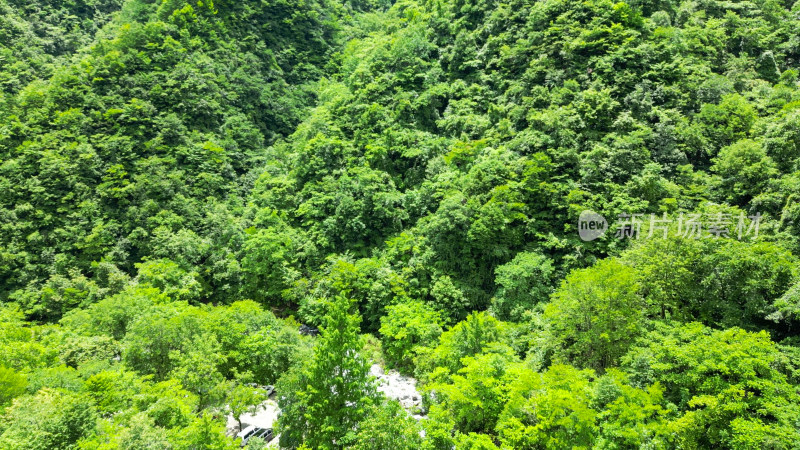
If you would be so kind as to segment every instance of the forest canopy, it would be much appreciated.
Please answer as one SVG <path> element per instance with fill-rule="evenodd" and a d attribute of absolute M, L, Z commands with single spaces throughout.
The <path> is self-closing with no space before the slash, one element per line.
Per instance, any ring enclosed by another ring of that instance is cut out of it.
<path fill-rule="evenodd" d="M 563 0 L 0 0 L 0 449 L 236 449 L 240 444 L 228 425 L 271 401 L 259 386 L 274 386 L 279 414 L 272 441 L 283 448 L 428 449 L 676 449 L 681 448 L 794 449 L 800 434 L 800 2 L 777 0 L 590 0 L 579 2 Z M 412 410 L 382 394 L 370 368 L 375 364 L 416 380 L 421 404 Z M 585 217 L 601 217 L 608 231 L 587 240 L 579 228 Z M 264 448 L 267 442 L 255 438 L 247 447 Z"/>

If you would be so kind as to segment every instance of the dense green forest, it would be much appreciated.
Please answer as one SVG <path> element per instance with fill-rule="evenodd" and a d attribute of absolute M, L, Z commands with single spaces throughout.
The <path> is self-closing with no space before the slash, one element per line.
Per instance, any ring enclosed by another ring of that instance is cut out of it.
<path fill-rule="evenodd" d="M 254 437 L 246 448 L 367 449 L 799 449 L 800 434 L 800 3 L 793 0 L 396 0 L 0 0 L 0 449 L 238 449 L 226 420 L 254 411 L 268 398 L 259 386 L 275 385 L 280 414 L 272 443 Z M 412 411 L 380 393 L 369 368 L 375 363 L 416 379 L 422 403 Z M 585 210 L 607 218 L 609 231 L 595 240 L 583 240 L 578 228 Z"/>

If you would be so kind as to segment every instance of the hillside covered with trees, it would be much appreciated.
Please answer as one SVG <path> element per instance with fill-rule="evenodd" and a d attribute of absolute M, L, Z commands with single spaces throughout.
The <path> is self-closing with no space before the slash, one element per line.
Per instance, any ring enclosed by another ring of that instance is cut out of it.
<path fill-rule="evenodd" d="M 238 449 L 226 426 L 226 416 L 239 417 L 267 399 L 257 386 L 275 384 L 280 413 L 272 446 L 314 449 L 798 449 L 800 436 L 800 3 L 792 0 L 396 0 L 0 0 L 0 449 Z M 412 412 L 380 394 L 368 368 L 376 363 L 418 379 L 422 407 Z M 593 240 L 581 234 L 586 210 L 607 220 L 608 231 Z M 246 448 L 266 448 L 267 443 L 254 438 Z"/>

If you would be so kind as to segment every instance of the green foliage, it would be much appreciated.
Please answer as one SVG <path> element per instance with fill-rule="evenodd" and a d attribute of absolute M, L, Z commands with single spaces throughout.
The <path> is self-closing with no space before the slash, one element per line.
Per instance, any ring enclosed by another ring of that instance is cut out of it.
<path fill-rule="evenodd" d="M 644 320 L 644 301 L 639 292 L 641 288 L 635 277 L 635 270 L 614 260 L 604 260 L 590 268 L 572 272 L 554 294 L 552 302 L 546 305 L 544 315 L 550 326 L 551 337 L 557 349 L 557 356 L 576 365 L 600 370 L 616 365 L 619 359 L 643 330 Z"/>
<path fill-rule="evenodd" d="M 737 94 L 724 96 L 718 105 L 710 104 L 703 105 L 698 116 L 699 121 L 712 149 L 712 156 L 720 148 L 731 144 L 747 136 L 756 118 L 756 111 L 743 97 Z"/>
<path fill-rule="evenodd" d="M 69 449 L 74 447 L 78 440 L 92 433 L 96 426 L 97 414 L 90 401 L 80 396 L 55 390 L 44 389 L 29 397 L 18 397 L 5 413 L 5 417 L 0 426 L 0 447 L 11 449 L 49 449 L 58 448 Z"/>
<path fill-rule="evenodd" d="M 154 427 L 145 415 L 137 415 L 132 418 L 130 427 L 120 434 L 119 439 L 119 446 L 123 448 L 137 448 L 150 449 L 171 447 L 171 445 L 164 430 Z"/>
<path fill-rule="evenodd" d="M 252 299 L 266 303 L 276 303 L 282 298 L 282 294 L 289 286 L 289 272 L 295 249 L 294 237 L 289 234 L 290 230 L 284 231 L 273 228 L 255 230 L 251 228 L 247 230 L 247 234 L 243 248 L 242 269 L 246 277 L 244 291 Z"/>
<path fill-rule="evenodd" d="M 635 383 L 646 384 L 655 381 L 664 387 L 664 397 L 676 406 L 683 414 L 669 425 L 677 435 L 680 445 L 694 447 L 726 446 L 732 448 L 755 448 L 770 445 L 787 448 L 799 438 L 796 423 L 798 390 L 777 367 L 782 354 L 765 332 L 751 333 L 735 328 L 716 331 L 695 323 L 675 326 L 660 325 L 640 341 L 622 361 Z"/>
<path fill-rule="evenodd" d="M 357 424 L 366 417 L 369 407 L 377 402 L 376 391 L 369 373 L 369 363 L 358 353 L 362 348 L 358 332 L 359 316 L 350 313 L 352 302 L 344 297 L 339 297 L 330 303 L 325 326 L 322 330 L 322 335 L 314 350 L 314 356 L 303 368 L 296 386 L 298 390 L 280 398 L 280 406 L 285 409 L 278 422 L 281 435 L 281 445 L 294 447 L 303 444 L 312 448 L 344 448 L 352 442 Z"/>
<path fill-rule="evenodd" d="M 204 412 L 200 417 L 194 419 L 181 433 L 175 445 L 175 449 L 186 450 L 196 449 L 211 450 L 234 450 L 240 447 L 234 441 L 225 435 L 225 429 L 223 423 L 215 419 L 208 412 Z"/>
<path fill-rule="evenodd" d="M 166 259 L 149 261 L 136 265 L 138 272 L 137 278 L 140 284 L 147 286 L 153 286 L 172 300 L 194 302 L 198 301 L 203 297 L 202 287 L 198 279 L 199 275 L 195 272 L 188 272 L 182 269 L 174 262 Z"/>
<path fill-rule="evenodd" d="M 429 347 L 438 339 L 442 332 L 440 315 L 434 310 L 422 302 L 409 302 L 387 307 L 387 313 L 381 320 L 382 347 L 388 363 L 399 370 L 413 371 L 413 361 L 417 354 L 420 347 Z"/>
<path fill-rule="evenodd" d="M 25 376 L 11 369 L 0 366 L 0 406 L 5 406 L 11 402 L 16 397 L 26 392 L 28 382 Z"/>
<path fill-rule="evenodd" d="M 56 352 L 40 341 L 37 332 L 39 328 L 30 325 L 23 320 L 24 315 L 15 307 L 2 306 L 0 310 L 0 364 L 8 369 L 18 370 L 45 367 L 56 362 L 57 356 Z"/>
<path fill-rule="evenodd" d="M 498 290 L 492 303 L 492 309 L 499 318 L 517 320 L 521 319 L 524 311 L 530 310 L 536 305 L 547 300 L 550 296 L 554 270 L 550 260 L 542 255 L 526 252 L 522 252 L 517 254 L 511 262 L 498 267 L 495 272 Z"/>
<path fill-rule="evenodd" d="M 403 450 L 412 450 L 419 449 L 422 443 L 419 424 L 404 411 L 398 402 L 392 401 L 385 401 L 382 403 L 371 406 L 366 415 L 366 419 L 362 420 L 359 424 L 354 443 L 349 448 L 356 450 L 367 450 L 381 448 Z"/>
<path fill-rule="evenodd" d="M 719 188 L 720 192 L 731 204 L 740 205 L 746 204 L 757 195 L 765 190 L 767 182 L 779 174 L 775 164 L 758 142 L 750 140 L 741 140 L 727 147 L 722 148 L 715 159 L 711 169 L 722 177 Z"/>
<path fill-rule="evenodd" d="M 266 392 L 259 388 L 239 384 L 234 387 L 227 393 L 226 402 L 226 407 L 234 419 L 238 422 L 240 431 L 243 429 L 241 419 L 242 415 L 255 413 L 266 399 Z"/>
<path fill-rule="evenodd" d="M 517 360 L 509 348 L 504 352 L 494 348 L 493 352 L 462 358 L 463 367 L 446 382 L 436 380 L 425 387 L 434 398 L 430 413 L 431 417 L 452 420 L 457 430 L 463 433 L 476 432 L 489 432 L 494 429 L 497 419 L 503 407 L 504 392 L 502 379 L 508 366 Z"/>
<path fill-rule="evenodd" d="M 110 371 L 106 370 L 95 374 L 89 377 L 85 380 L 83 388 L 88 395 L 93 401 L 99 413 L 106 415 L 111 415 L 118 411 L 127 409 L 130 405 L 133 396 L 141 389 L 140 382 L 132 373 L 124 371 Z"/>
<path fill-rule="evenodd" d="M 79 373 L 76 369 L 62 365 L 62 366 L 42 368 L 34 371 L 29 375 L 28 390 L 29 393 L 35 393 L 44 388 L 60 389 L 65 391 L 74 392 L 83 392 L 87 386 Z"/>
<path fill-rule="evenodd" d="M 127 333 L 131 324 L 135 318 L 152 308 L 154 304 L 167 303 L 168 299 L 156 288 L 135 285 L 129 287 L 122 292 L 104 299 L 83 310 L 74 310 L 67 314 L 60 322 L 65 326 L 89 335 L 105 335 L 120 341 Z"/>
<path fill-rule="evenodd" d="M 498 423 L 497 428 L 502 442 L 509 447 L 522 449 L 537 448 L 562 448 L 567 445 L 579 448 L 668 448 L 669 432 L 665 420 L 667 412 L 661 405 L 662 399 L 662 389 L 656 385 L 643 390 L 628 386 L 625 375 L 615 370 L 597 379 L 591 370 L 579 370 L 570 366 L 554 365 L 542 374 L 531 373 L 529 369 L 519 367 L 509 372 L 509 399 Z"/>
<path fill-rule="evenodd" d="M 278 384 L 283 445 L 292 448 L 794 448 L 797 437 L 800 297 L 796 255 L 800 250 L 800 120 L 798 5 L 780 1 L 554 0 L 528 1 L 240 0 L 0 0 L 0 409 L 0 448 L 161 449 L 237 449 L 224 427 L 227 412 L 239 417 L 263 400 L 247 383 Z M 669 237 L 580 240 L 575 223 L 588 208 L 613 221 L 622 214 L 704 215 L 704 222 L 727 219 L 728 237 L 712 238 Z M 419 425 L 394 402 L 379 401 L 366 369 L 385 355 L 387 364 L 419 378 L 426 418 Z M 737 218 L 761 213 L 760 236 L 738 237 Z M 324 330 L 320 338 L 301 336 L 293 318 Z"/>
<path fill-rule="evenodd" d="M 156 306 L 137 317 L 126 334 L 123 343 L 126 349 L 123 359 L 128 366 L 141 373 L 154 375 L 155 379 L 159 381 L 166 379 L 168 375 L 176 366 L 176 360 L 170 356 L 181 357 L 180 353 L 172 353 L 176 350 L 188 349 L 193 336 L 200 333 L 198 311 L 190 308 L 185 304 Z"/>
<path fill-rule="evenodd" d="M 437 367 L 448 373 L 454 373 L 464 366 L 463 358 L 476 355 L 483 352 L 496 344 L 501 343 L 507 338 L 507 328 L 505 324 L 484 312 L 472 314 L 442 334 L 436 347 L 421 352 L 417 361 L 417 373 L 424 376 L 433 372 Z"/>
<path fill-rule="evenodd" d="M 700 320 L 709 325 L 724 327 L 736 326 L 753 330 L 768 329 L 777 336 L 782 336 L 794 320 L 779 298 L 790 289 L 794 278 L 795 257 L 780 245 L 768 242 L 742 242 L 726 239 L 703 240 L 673 238 L 665 240 L 651 240 L 625 253 L 621 258 L 635 270 L 647 302 L 650 316 L 688 321 Z M 766 321 L 768 317 L 778 324 Z"/>
<path fill-rule="evenodd" d="M 4 254 L 0 272 L 5 299 L 12 298 L 25 305 L 27 315 L 42 320 L 56 320 L 68 310 L 97 300 L 97 289 L 93 264 L 104 261 L 133 276 L 138 263 L 141 278 L 166 291 L 175 300 L 228 300 L 241 289 L 240 251 L 244 232 L 236 223 L 254 165 L 263 158 L 264 145 L 290 133 L 314 96 L 309 85 L 321 76 L 335 40 L 339 7 L 325 2 L 251 3 L 166 1 L 161 3 L 116 0 L 40 7 L 15 1 L 1 3 L 4 14 L 1 53 L 13 63 L 0 76 L 4 102 L 15 108 L 3 111 L 3 130 L 0 134 L 0 178 Z M 25 49 L 20 62 L 13 54 L 16 48 Z M 107 21 L 100 40 L 92 36 Z M 7 76 L 17 64 L 20 76 Z M 122 15 L 108 21 L 122 5 Z"/>
<path fill-rule="evenodd" d="M 297 284 L 291 296 L 298 299 L 300 313 L 312 323 L 318 323 L 327 298 L 345 293 L 357 302 L 364 321 L 363 328 L 370 331 L 377 331 L 380 325 L 380 320 L 388 306 L 398 303 L 404 303 L 410 301 L 408 293 L 409 283 L 383 261 L 373 258 L 365 258 L 354 260 L 348 257 L 337 258 L 331 257 L 322 268 L 323 275 L 314 284 L 306 285 L 306 280 Z"/>
<path fill-rule="evenodd" d="M 220 350 L 219 344 L 212 335 L 194 335 L 191 341 L 186 342 L 186 346 L 179 351 L 174 350 L 170 351 L 169 358 L 175 366 L 169 376 L 180 381 L 185 388 L 198 396 L 199 408 L 203 409 L 214 406 L 219 406 L 225 397 L 226 386 L 225 379 L 218 369 L 221 362 L 224 357 Z"/>

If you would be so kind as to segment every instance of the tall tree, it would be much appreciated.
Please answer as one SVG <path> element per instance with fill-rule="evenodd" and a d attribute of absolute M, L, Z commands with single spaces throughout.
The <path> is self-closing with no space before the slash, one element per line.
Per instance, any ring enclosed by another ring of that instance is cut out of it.
<path fill-rule="evenodd" d="M 341 296 L 329 303 L 320 339 L 315 348 L 313 358 L 301 372 L 296 382 L 297 392 L 282 396 L 279 403 L 283 410 L 279 423 L 281 434 L 281 446 L 292 447 L 303 444 L 311 448 L 324 449 L 336 449 L 343 448 L 354 439 L 357 426 L 364 419 L 369 408 L 377 403 L 378 395 L 369 372 L 369 362 L 359 353 L 362 347 L 359 332 L 360 316 L 349 312 L 355 307 L 351 300 Z"/>

